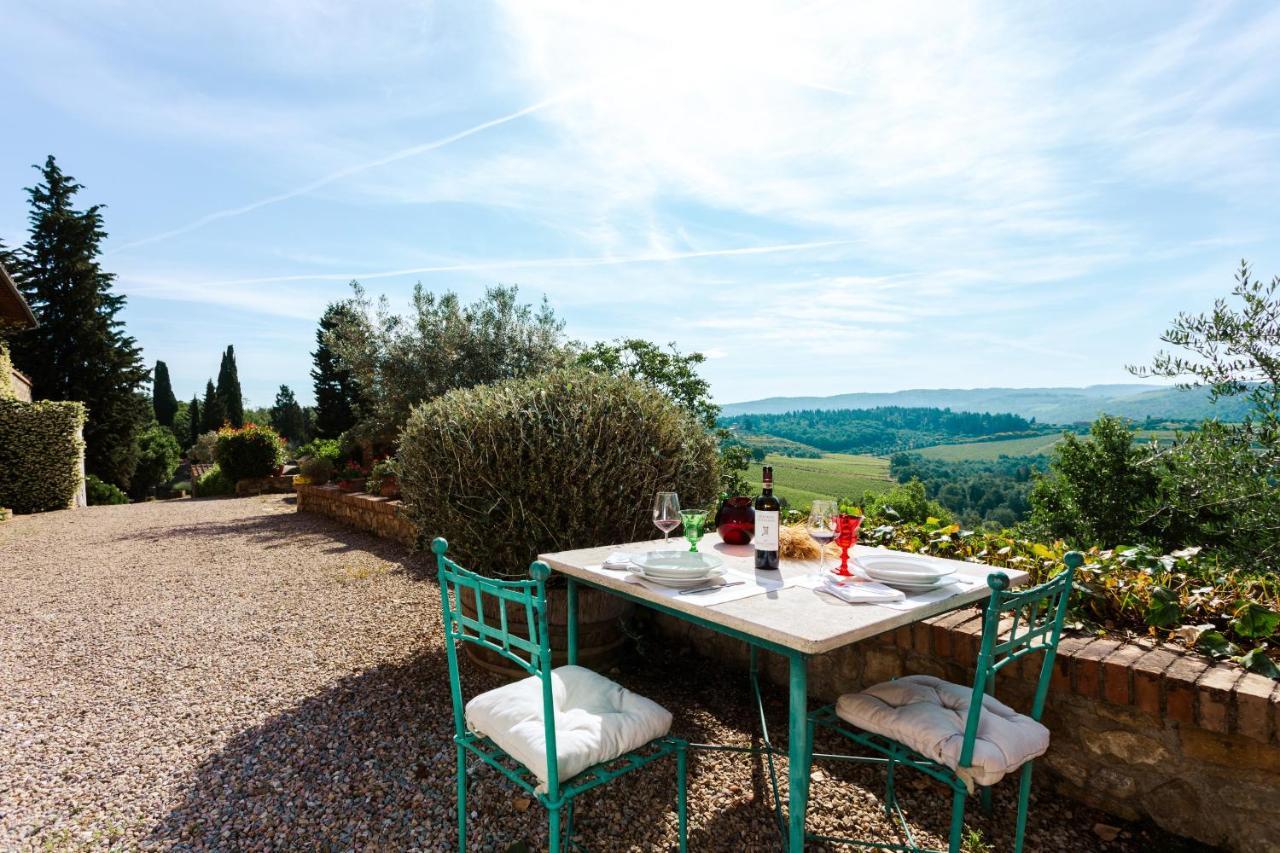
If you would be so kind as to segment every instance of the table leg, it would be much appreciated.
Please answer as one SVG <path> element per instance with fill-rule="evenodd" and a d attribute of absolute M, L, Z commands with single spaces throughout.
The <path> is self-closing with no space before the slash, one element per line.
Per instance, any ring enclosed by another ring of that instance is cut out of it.
<path fill-rule="evenodd" d="M 788 746 L 789 758 L 789 802 L 788 806 L 789 834 L 788 850 L 792 853 L 800 853 L 804 850 L 805 824 L 810 776 L 807 749 L 809 723 L 807 709 L 807 656 L 797 653 L 790 655 L 790 697 Z"/>
<path fill-rule="evenodd" d="M 566 643 L 567 647 L 566 664 L 571 665 L 577 664 L 578 651 L 577 584 L 575 580 L 571 578 L 567 581 L 566 600 Z"/>

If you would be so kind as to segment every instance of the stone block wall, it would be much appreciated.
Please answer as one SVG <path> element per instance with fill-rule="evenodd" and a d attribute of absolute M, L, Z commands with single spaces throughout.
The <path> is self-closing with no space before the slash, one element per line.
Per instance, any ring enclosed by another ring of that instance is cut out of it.
<path fill-rule="evenodd" d="M 1037 789 L 1048 789 L 1129 820 L 1149 819 L 1172 833 L 1236 851 L 1280 851 L 1280 684 L 1270 679 L 1152 642 L 1122 642 L 1089 636 L 1063 637 L 1054 669 L 1044 721 L 1054 735 L 1049 753 L 1038 764 Z M 809 685 L 814 700 L 829 701 L 844 693 L 907 674 L 928 674 L 971 685 L 982 629 L 981 613 L 970 608 L 922 622 L 810 660 Z M 742 643 L 671 617 L 656 616 L 656 629 L 670 638 L 693 645 L 702 655 L 745 668 L 748 653 Z M 1033 655 L 1002 671 L 997 680 L 997 697 L 1021 711 L 1029 708 L 1041 659 Z M 781 657 L 765 654 L 761 660 L 766 676 L 786 685 L 787 664 Z"/>
<path fill-rule="evenodd" d="M 346 525 L 412 546 L 416 543 L 417 529 L 401 511 L 401 501 L 361 492 L 347 493 L 332 485 L 298 485 L 296 489 L 298 497 L 298 510 L 302 512 L 314 512 L 328 516 Z"/>

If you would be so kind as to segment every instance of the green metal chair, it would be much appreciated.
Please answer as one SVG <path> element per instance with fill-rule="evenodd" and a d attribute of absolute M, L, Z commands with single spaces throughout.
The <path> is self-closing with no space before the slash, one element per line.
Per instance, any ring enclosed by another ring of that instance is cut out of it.
<path fill-rule="evenodd" d="M 675 756 L 677 768 L 677 806 L 679 849 L 685 852 L 687 837 L 687 807 L 686 802 L 687 742 L 677 738 L 662 736 L 636 749 L 595 764 L 565 780 L 559 775 L 546 585 L 551 569 L 540 560 L 530 565 L 531 580 L 504 581 L 483 577 L 462 567 L 445 556 L 448 546 L 444 538 L 436 538 L 431 545 L 437 560 L 455 728 L 457 792 L 458 850 L 466 851 L 467 777 L 466 769 L 468 753 L 493 768 L 547 809 L 549 816 L 549 846 L 552 853 L 568 847 L 580 847 L 573 839 L 573 800 L 577 796 L 667 756 Z M 543 784 L 536 774 L 489 738 L 468 729 L 458 666 L 457 642 L 469 642 L 505 658 L 540 681 L 546 752 L 546 778 Z M 527 631 L 525 637 L 510 631 L 508 608 L 522 615 Z M 465 614 L 461 607 L 465 589 L 475 604 L 475 618 Z M 576 644 L 570 636 L 567 664 L 576 665 Z M 496 620 L 496 624 L 486 620 L 486 609 Z"/>
<path fill-rule="evenodd" d="M 996 674 L 1002 669 L 1029 655 L 1043 653 L 1029 715 L 1024 716 L 1003 708 L 1023 722 L 1027 716 L 1038 724 L 1043 712 L 1068 603 L 1074 572 L 1084 561 L 1080 552 L 1070 552 L 1064 557 L 1065 569 L 1046 583 L 1021 591 L 1010 591 L 1010 581 L 1004 573 L 992 573 L 987 580 L 992 591 L 984 612 L 984 626 L 970 699 L 994 693 Z M 974 754 L 985 700 L 970 701 L 964 723 L 962 744 L 954 761 L 934 759 L 891 737 L 851 725 L 837 713 L 838 705 L 829 705 L 811 713 L 807 753 L 812 763 L 814 729 L 822 726 L 878 755 L 871 756 L 819 755 L 826 758 L 884 764 L 888 770 L 884 809 L 897 819 L 908 843 L 897 844 L 809 835 L 805 838 L 826 843 L 849 844 L 884 850 L 926 851 L 917 846 L 897 799 L 894 787 L 895 768 L 900 765 L 919 771 L 948 785 L 953 791 L 948 853 L 959 853 L 962 843 L 964 814 L 968 795 L 978 789 L 984 810 L 990 810 L 990 787 L 974 784 Z M 1021 763 L 1014 848 L 1016 853 L 1022 850 L 1034 759 Z M 943 682 L 948 690 L 963 690 Z M 889 710 L 896 714 L 910 705 Z"/>

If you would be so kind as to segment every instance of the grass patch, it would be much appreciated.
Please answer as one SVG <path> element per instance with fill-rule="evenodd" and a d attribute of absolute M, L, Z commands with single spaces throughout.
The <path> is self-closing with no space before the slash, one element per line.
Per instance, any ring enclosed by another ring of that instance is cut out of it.
<path fill-rule="evenodd" d="M 1062 440 L 1060 432 L 1042 435 L 996 441 L 938 445 L 912 451 L 928 458 L 950 461 L 993 461 L 1002 456 L 1026 456 L 1049 455 L 1054 447 Z M 1175 430 L 1138 430 L 1133 433 L 1135 442 L 1146 442 L 1151 440 L 1170 441 L 1176 436 Z"/>

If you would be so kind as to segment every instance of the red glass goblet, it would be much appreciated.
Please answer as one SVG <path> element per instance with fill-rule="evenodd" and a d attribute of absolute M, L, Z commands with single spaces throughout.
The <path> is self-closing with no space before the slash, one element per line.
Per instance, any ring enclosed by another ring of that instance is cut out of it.
<path fill-rule="evenodd" d="M 836 535 L 834 541 L 841 550 L 841 562 L 839 567 L 832 573 L 841 577 L 852 577 L 853 573 L 848 570 L 849 551 L 857 542 L 859 529 L 863 520 L 862 516 L 841 514 L 835 517 L 835 527 Z"/>

